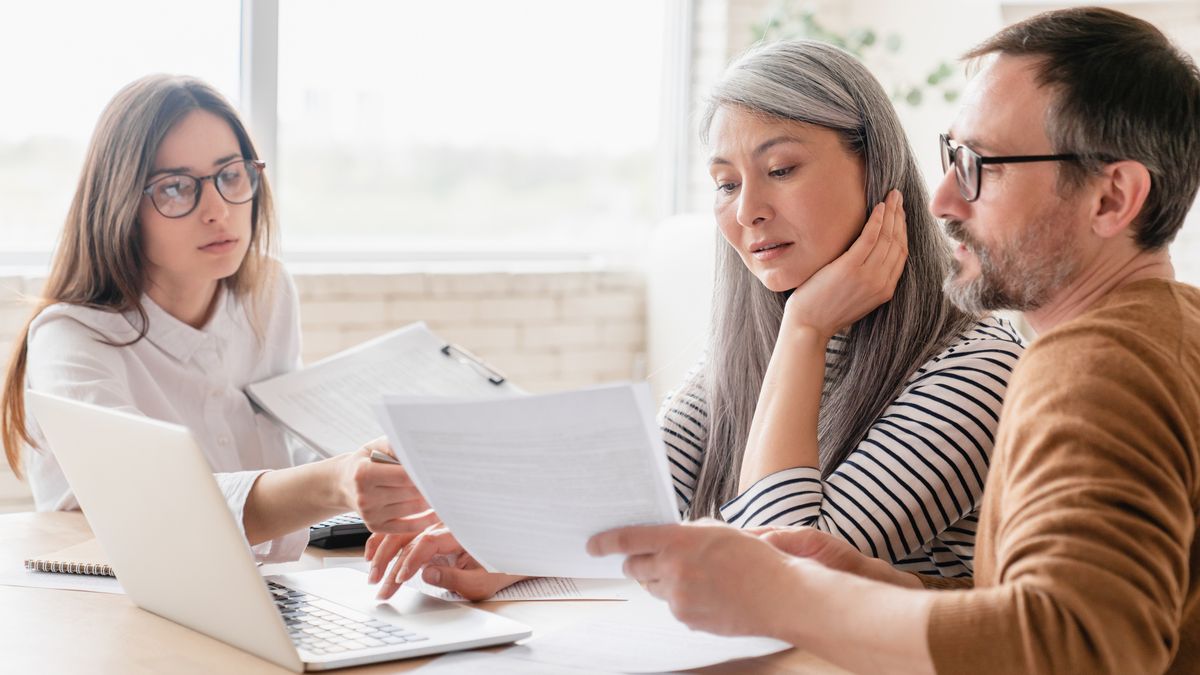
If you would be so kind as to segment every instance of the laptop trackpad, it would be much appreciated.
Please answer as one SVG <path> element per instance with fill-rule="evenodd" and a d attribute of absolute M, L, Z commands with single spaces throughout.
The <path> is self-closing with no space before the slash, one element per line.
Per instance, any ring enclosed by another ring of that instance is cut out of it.
<path fill-rule="evenodd" d="M 375 597 L 379 587 L 367 583 L 367 575 L 360 571 L 343 568 L 327 568 L 290 574 L 274 575 L 268 578 L 289 587 L 312 594 L 382 620 L 401 621 L 407 616 L 446 611 L 459 613 L 465 608 L 458 604 L 438 599 L 402 586 L 389 601 L 380 601 Z"/>

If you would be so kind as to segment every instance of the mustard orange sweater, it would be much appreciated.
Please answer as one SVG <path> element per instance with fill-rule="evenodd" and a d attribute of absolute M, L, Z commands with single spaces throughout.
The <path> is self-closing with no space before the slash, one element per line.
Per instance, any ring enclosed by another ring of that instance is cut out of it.
<path fill-rule="evenodd" d="M 929 624 L 929 644 L 938 673 L 1200 673 L 1200 550 L 1196 540 L 1200 487 L 1200 289 L 1164 280 L 1143 280 L 1115 290 L 1082 315 L 1047 332 L 1034 342 L 1019 364 L 1010 383 L 982 504 L 976 551 L 974 588 L 944 591 L 936 598 Z M 947 586 L 946 581 L 926 579 L 928 586 Z"/>

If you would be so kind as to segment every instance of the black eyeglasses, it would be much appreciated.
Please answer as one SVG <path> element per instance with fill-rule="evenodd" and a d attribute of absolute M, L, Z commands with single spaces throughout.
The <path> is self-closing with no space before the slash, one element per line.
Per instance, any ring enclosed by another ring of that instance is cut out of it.
<path fill-rule="evenodd" d="M 951 145 L 951 139 L 945 134 L 939 134 L 941 159 L 944 172 L 949 170 L 953 165 L 960 193 L 965 201 L 972 202 L 978 199 L 981 187 L 981 166 L 987 164 L 1022 163 L 1052 161 L 1076 161 L 1082 158 L 1078 155 L 1072 154 L 1003 156 L 984 157 L 964 145 Z"/>
<path fill-rule="evenodd" d="M 223 165 L 213 174 L 199 177 L 182 174 L 169 174 L 151 182 L 143 191 L 160 214 L 168 218 L 181 218 L 191 213 L 199 204 L 203 181 L 211 179 L 218 194 L 229 204 L 243 204 L 253 199 L 259 189 L 262 171 L 265 167 L 265 162 L 257 160 L 244 160 L 238 159 Z"/>

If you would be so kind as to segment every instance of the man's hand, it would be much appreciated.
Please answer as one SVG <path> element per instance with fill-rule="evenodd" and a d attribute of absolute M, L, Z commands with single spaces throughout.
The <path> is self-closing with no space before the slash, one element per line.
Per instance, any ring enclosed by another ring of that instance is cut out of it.
<path fill-rule="evenodd" d="M 666 600 L 677 618 L 693 628 L 724 635 L 752 635 L 785 637 L 790 614 L 802 605 L 802 598 L 791 598 L 792 579 L 802 573 L 801 567 L 793 564 L 796 559 L 761 538 L 716 521 L 706 520 L 679 525 L 639 526 L 616 529 L 596 535 L 588 542 L 588 552 L 594 555 L 625 554 L 624 573 L 638 581 L 654 596 Z"/>
<path fill-rule="evenodd" d="M 895 585 L 920 588 L 921 584 L 916 576 L 897 570 L 886 562 L 866 555 L 844 540 L 825 532 L 809 527 L 765 527 L 746 530 L 778 549 L 790 555 L 815 561 L 828 568 Z"/>

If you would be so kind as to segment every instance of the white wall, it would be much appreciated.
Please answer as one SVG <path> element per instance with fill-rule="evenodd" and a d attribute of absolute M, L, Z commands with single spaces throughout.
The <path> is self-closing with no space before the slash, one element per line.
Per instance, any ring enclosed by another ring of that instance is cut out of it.
<path fill-rule="evenodd" d="M 680 383 L 702 354 L 707 341 L 714 276 L 714 257 L 717 231 L 709 214 L 687 214 L 669 219 L 656 227 L 647 248 L 646 288 L 647 344 L 647 377 L 658 400 Z"/>

